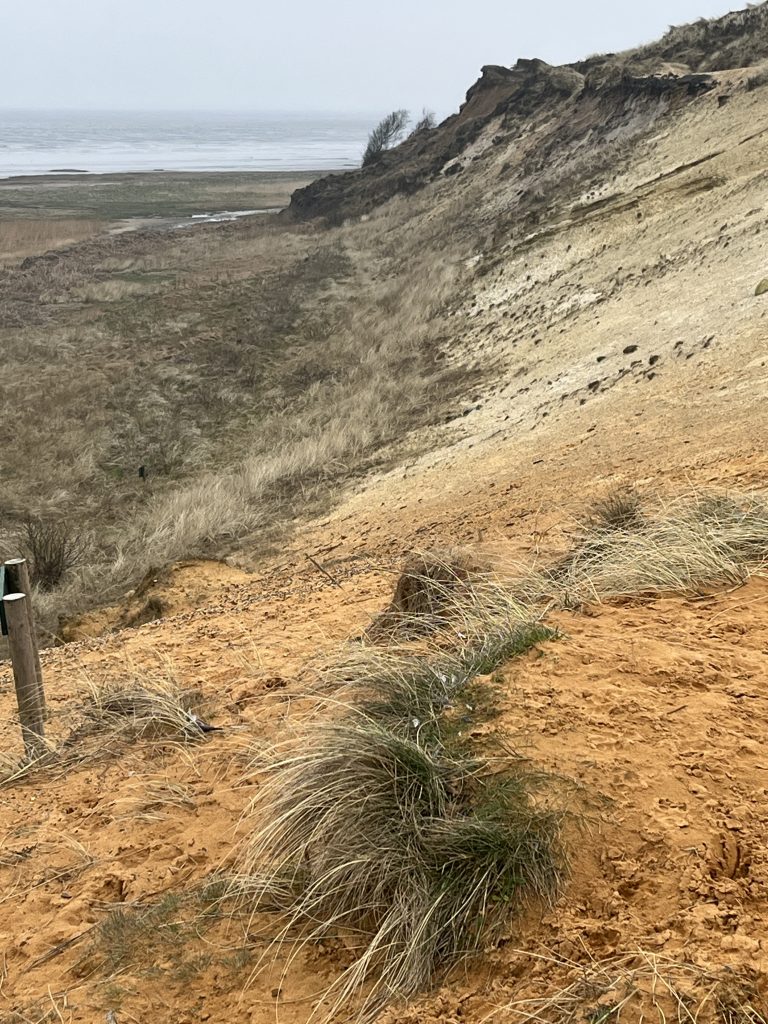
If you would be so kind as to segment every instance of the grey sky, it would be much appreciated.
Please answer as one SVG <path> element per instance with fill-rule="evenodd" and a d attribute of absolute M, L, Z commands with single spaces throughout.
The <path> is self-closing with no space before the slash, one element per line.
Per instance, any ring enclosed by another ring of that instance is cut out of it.
<path fill-rule="evenodd" d="M 0 106 L 58 108 L 316 110 L 360 110 L 382 112 L 397 107 L 435 109 L 441 116 L 455 110 L 484 63 L 511 64 L 519 56 L 539 56 L 555 64 L 652 40 L 672 24 L 718 15 L 743 5 L 733 0 L 499 0 L 225 0 L 0 0 L 2 53 L 0 68 Z"/>

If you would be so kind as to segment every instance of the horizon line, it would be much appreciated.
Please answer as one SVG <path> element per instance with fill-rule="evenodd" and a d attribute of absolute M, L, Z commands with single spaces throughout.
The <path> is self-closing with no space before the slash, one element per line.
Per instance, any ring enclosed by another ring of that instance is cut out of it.
<path fill-rule="evenodd" d="M 170 107 L 110 106 L 97 107 L 79 106 L 7 106 L 0 104 L 0 113 L 150 113 L 169 114 L 192 113 L 231 114 L 309 114 L 363 116 L 379 116 L 379 110 L 356 108 L 327 108 L 309 107 L 305 108 L 295 107 L 288 108 L 270 107 Z"/>

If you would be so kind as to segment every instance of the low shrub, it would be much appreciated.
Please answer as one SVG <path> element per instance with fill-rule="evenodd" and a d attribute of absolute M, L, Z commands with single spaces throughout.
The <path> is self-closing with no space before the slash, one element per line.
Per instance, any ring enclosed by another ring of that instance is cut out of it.
<path fill-rule="evenodd" d="M 30 564 L 30 575 L 32 583 L 44 591 L 51 591 L 59 585 L 67 573 L 82 563 L 88 546 L 85 538 L 73 531 L 69 525 L 63 522 L 54 522 L 28 516 L 23 524 L 21 532 L 21 543 L 24 553 Z"/>
<path fill-rule="evenodd" d="M 435 112 L 424 109 L 421 116 L 415 125 L 411 133 L 411 136 L 419 135 L 430 131 L 436 127 L 437 122 Z"/>

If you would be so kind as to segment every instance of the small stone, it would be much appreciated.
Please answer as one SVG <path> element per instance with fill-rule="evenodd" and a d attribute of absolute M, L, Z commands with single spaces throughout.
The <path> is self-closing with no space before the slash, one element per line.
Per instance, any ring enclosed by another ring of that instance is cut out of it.
<path fill-rule="evenodd" d="M 755 296 L 760 296 L 768 293 L 768 278 L 764 278 L 757 286 L 755 292 Z"/>

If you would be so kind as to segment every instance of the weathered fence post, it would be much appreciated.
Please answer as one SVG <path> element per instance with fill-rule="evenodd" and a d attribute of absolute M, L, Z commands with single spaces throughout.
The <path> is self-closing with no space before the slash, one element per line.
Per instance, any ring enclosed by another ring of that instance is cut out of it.
<path fill-rule="evenodd" d="M 39 703 L 43 719 L 46 719 L 46 703 L 40 659 L 31 596 L 32 592 L 27 562 L 24 558 L 9 559 L 4 563 L 7 581 L 6 591 L 27 594 L 26 606 L 29 619 L 29 627 L 32 638 L 35 658 L 35 668 L 38 686 Z"/>
<path fill-rule="evenodd" d="M 28 608 L 29 597 L 23 593 L 14 593 L 3 596 L 3 605 L 8 631 L 8 637 L 23 740 L 27 757 L 33 760 L 45 750 L 43 716 L 36 667 L 36 642 L 30 627 L 30 614 Z"/>

